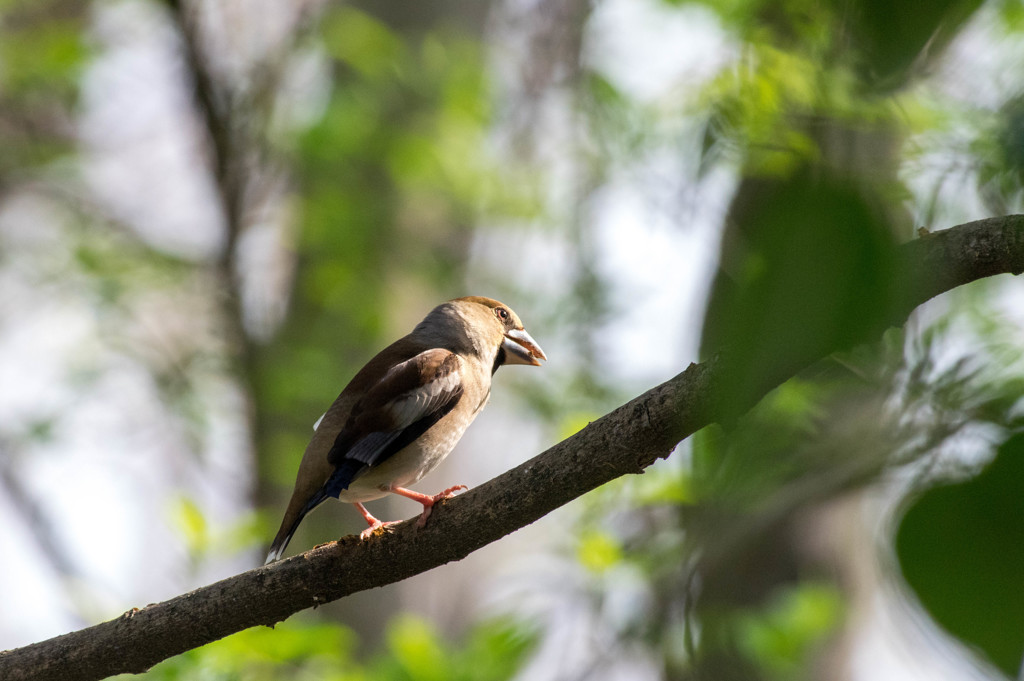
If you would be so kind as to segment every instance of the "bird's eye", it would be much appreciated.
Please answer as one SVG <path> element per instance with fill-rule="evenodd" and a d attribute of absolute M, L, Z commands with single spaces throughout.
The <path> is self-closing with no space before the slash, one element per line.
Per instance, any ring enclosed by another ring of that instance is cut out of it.
<path fill-rule="evenodd" d="M 494 310 L 496 314 L 502 321 L 508 320 L 509 316 L 509 312 L 504 308 L 499 307 Z"/>

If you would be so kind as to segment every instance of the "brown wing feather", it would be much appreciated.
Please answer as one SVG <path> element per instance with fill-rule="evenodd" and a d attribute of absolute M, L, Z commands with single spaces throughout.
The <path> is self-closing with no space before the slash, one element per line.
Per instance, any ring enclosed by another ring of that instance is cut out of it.
<path fill-rule="evenodd" d="M 396 442 L 408 441 L 424 431 L 454 407 L 462 393 L 459 359 L 455 354 L 443 349 L 434 349 L 425 351 L 394 367 L 354 405 L 350 417 L 338 435 L 327 457 L 329 462 L 337 468 L 346 459 L 358 461 L 369 466 L 378 464 L 399 449 L 394 446 Z"/>

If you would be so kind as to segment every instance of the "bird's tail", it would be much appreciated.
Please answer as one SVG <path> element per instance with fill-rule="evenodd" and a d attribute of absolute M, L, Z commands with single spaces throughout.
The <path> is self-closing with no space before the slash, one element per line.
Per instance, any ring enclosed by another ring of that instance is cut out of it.
<path fill-rule="evenodd" d="M 332 475 L 318 491 L 310 499 L 290 524 L 284 521 L 270 548 L 265 564 L 278 560 L 282 555 L 297 528 L 305 516 L 321 503 L 331 497 L 338 498 L 340 493 L 347 488 L 356 475 L 367 466 L 363 462 L 347 459 L 337 466 Z"/>
<path fill-rule="evenodd" d="M 272 543 L 267 557 L 265 561 L 265 565 L 280 559 L 287 546 L 297 529 L 303 518 L 317 506 L 329 497 L 322 487 L 307 503 L 290 525 L 283 524 Z"/>

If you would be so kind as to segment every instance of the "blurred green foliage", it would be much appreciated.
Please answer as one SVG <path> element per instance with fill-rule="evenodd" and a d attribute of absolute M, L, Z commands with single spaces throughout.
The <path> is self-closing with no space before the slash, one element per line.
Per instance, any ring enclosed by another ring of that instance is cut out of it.
<path fill-rule="evenodd" d="M 818 584 L 807 580 L 798 586 L 774 595 L 766 607 L 756 610 L 745 616 L 741 614 L 738 626 L 741 631 L 740 648 L 748 658 L 756 661 L 767 673 L 767 677 L 773 679 L 796 679 L 806 675 L 806 660 L 812 658 L 836 631 L 842 621 L 844 613 L 843 594 L 831 584 Z"/>
<path fill-rule="evenodd" d="M 911 0 L 833 0 L 823 3 L 804 0 L 731 0 L 727 2 L 706 3 L 747 41 L 780 47 L 788 52 L 815 58 L 823 77 L 845 68 L 854 70 L 867 91 L 886 93 L 904 86 L 921 73 L 925 63 L 941 52 L 982 4 L 982 0 L 943 0 L 922 5 Z M 685 5 L 688 0 L 670 0 L 672 4 Z"/>
<path fill-rule="evenodd" d="M 206 681 L 271 681 L 287 679 L 327 681 L 501 681 L 514 677 L 534 644 L 535 634 L 525 625 L 509 620 L 489 620 L 478 623 L 457 643 L 446 642 L 427 620 L 404 614 L 392 622 L 388 630 L 384 649 L 374 654 L 361 651 L 357 637 L 351 630 L 340 624 L 294 620 L 278 624 L 273 629 L 262 627 L 252 628 L 160 663 L 142 677 L 148 681 L 173 681 L 199 679 Z"/>
<path fill-rule="evenodd" d="M 990 124 L 982 128 L 984 134 L 979 134 L 973 143 L 971 151 L 979 160 L 979 181 L 983 198 L 988 208 L 998 215 L 1020 210 L 1024 203 L 1024 91 L 1006 102 L 993 117 Z"/>
<path fill-rule="evenodd" d="M 608 533 L 595 530 L 586 532 L 580 537 L 577 552 L 577 560 L 585 569 L 599 574 L 621 562 L 623 557 L 622 548 L 615 537 Z"/>
<path fill-rule="evenodd" d="M 719 278 L 706 314 L 704 346 L 711 351 L 728 348 L 723 390 L 733 415 L 747 410 L 756 397 L 824 355 L 877 338 L 893 317 L 897 295 L 894 263 L 895 236 L 882 211 L 861 193 L 853 180 L 843 182 L 823 172 L 805 168 L 776 180 L 750 179 L 744 205 L 733 204 L 734 229 L 743 239 L 723 252 L 723 268 L 731 276 Z"/>
<path fill-rule="evenodd" d="M 995 458 L 977 475 L 961 482 L 938 484 L 908 503 L 896 533 L 896 550 L 903 573 L 924 607 L 946 630 L 977 650 L 1010 678 L 1018 677 L 1024 658 L 1024 582 L 1024 518 L 1021 489 L 1024 478 L 1024 434 L 1017 434 L 1004 442 L 999 448 Z"/>
<path fill-rule="evenodd" d="M 6 175 L 26 176 L 32 171 L 69 153 L 73 149 L 74 126 L 70 111 L 77 99 L 80 76 L 90 52 L 84 32 L 85 8 L 82 4 L 65 0 L 7 0 L 0 4 L 0 28 L 4 37 L 0 42 L 0 149 L 0 190 Z"/>
<path fill-rule="evenodd" d="M 983 0 L 940 0 L 923 5 L 912 0 L 862 0 L 856 3 L 840 0 L 835 3 L 839 11 L 848 10 L 852 29 L 852 44 L 856 46 L 862 77 L 871 84 L 888 88 L 905 85 L 913 74 L 913 67 L 922 68 L 929 56 L 928 52 L 940 53 L 981 5 Z"/>

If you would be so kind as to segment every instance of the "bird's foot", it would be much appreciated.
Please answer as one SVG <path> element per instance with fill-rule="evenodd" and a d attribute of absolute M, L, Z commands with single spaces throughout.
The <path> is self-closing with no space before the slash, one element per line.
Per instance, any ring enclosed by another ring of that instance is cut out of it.
<path fill-rule="evenodd" d="M 455 496 L 457 492 L 468 490 L 467 485 L 457 485 L 448 488 L 432 497 L 432 501 L 435 503 L 442 500 Z"/>
<path fill-rule="evenodd" d="M 433 506 L 437 503 L 453 496 L 460 491 L 468 489 L 465 485 L 456 485 L 432 496 L 398 488 L 391 490 L 408 497 L 417 501 L 423 505 L 423 510 L 417 522 L 417 527 L 424 527 L 432 511 Z"/>
<path fill-rule="evenodd" d="M 375 519 L 375 522 L 371 523 L 367 528 L 360 533 L 360 539 L 365 540 L 372 536 L 379 531 L 382 532 L 391 532 L 390 527 L 400 523 L 402 521 L 391 521 L 383 522 Z"/>
<path fill-rule="evenodd" d="M 458 492 L 468 490 L 468 487 L 464 485 L 457 485 L 452 487 L 448 488 L 437 494 L 432 496 L 430 505 L 425 505 L 420 517 L 417 523 L 417 527 L 424 527 L 431 513 L 433 505 L 438 502 L 449 498 L 455 496 Z"/>
<path fill-rule="evenodd" d="M 390 531 L 389 527 L 396 524 L 401 521 L 394 521 L 382 522 L 371 514 L 362 503 L 356 502 L 354 505 L 367 522 L 369 527 L 360 533 L 360 539 L 364 541 L 378 531 Z"/>

